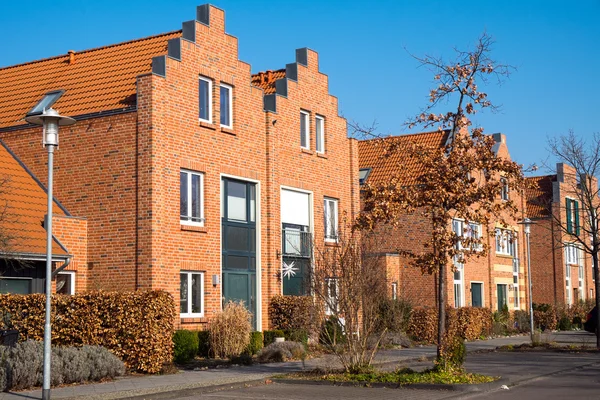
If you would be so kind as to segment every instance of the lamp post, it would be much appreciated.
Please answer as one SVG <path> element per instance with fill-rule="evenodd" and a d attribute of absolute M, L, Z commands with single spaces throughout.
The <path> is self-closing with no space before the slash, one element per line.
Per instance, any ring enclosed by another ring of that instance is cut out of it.
<path fill-rule="evenodd" d="M 47 148 L 48 158 L 47 208 L 46 223 L 47 236 L 46 251 L 45 292 L 46 298 L 44 336 L 43 345 L 44 349 L 43 364 L 43 379 L 42 400 L 50 400 L 51 364 L 51 290 L 52 268 L 52 220 L 53 192 L 53 157 L 54 151 L 58 146 L 58 140 L 59 126 L 73 125 L 76 121 L 70 117 L 62 116 L 55 110 L 51 108 L 38 115 L 27 116 L 25 119 L 29 123 L 43 126 L 43 146 Z"/>
<path fill-rule="evenodd" d="M 528 218 L 525 218 L 524 220 L 518 223 L 524 226 L 524 232 L 526 236 L 527 242 L 527 263 L 529 295 L 528 297 L 529 301 L 530 327 L 530 334 L 532 346 L 534 342 L 534 317 L 533 313 L 532 290 L 531 268 L 530 255 L 530 238 L 531 226 L 534 222 Z"/>

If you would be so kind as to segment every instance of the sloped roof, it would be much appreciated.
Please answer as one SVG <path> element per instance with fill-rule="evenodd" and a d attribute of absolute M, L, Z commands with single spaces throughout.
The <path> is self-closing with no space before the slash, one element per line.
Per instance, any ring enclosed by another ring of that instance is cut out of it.
<path fill-rule="evenodd" d="M 4 143 L 0 141 L 0 233 L 14 238 L 8 249 L 0 249 L 0 252 L 6 252 L 24 255 L 33 255 L 45 257 L 46 251 L 46 231 L 42 225 L 47 209 L 47 195 L 45 189 L 25 168 L 21 162 L 5 147 Z M 66 256 L 67 252 L 55 240 L 53 244 L 53 256 Z M 65 211 L 54 201 L 53 210 L 54 215 L 65 215 Z"/>
<path fill-rule="evenodd" d="M 167 54 L 167 40 L 181 36 L 181 30 L 167 33 L 99 48 L 74 53 L 74 62 L 71 63 L 69 54 L 8 67 L 0 68 L 0 128 L 25 125 L 24 117 L 48 91 L 63 89 L 66 91 L 53 107 L 59 110 L 63 115 L 76 116 L 99 112 L 131 108 L 136 106 L 136 75 L 151 72 L 151 61 L 154 56 Z"/>
<path fill-rule="evenodd" d="M 371 170 L 367 178 L 367 182 L 372 183 L 383 182 L 396 175 L 401 171 L 405 177 L 409 176 L 415 179 L 418 177 L 419 167 L 417 161 L 408 157 L 400 151 L 389 151 L 393 148 L 400 149 L 404 146 L 412 144 L 428 147 L 442 147 L 445 145 L 449 131 L 434 131 L 421 133 L 359 141 L 358 145 L 359 153 L 359 168 L 362 169 L 370 168 Z M 413 182 L 403 182 L 409 184 Z"/>
<path fill-rule="evenodd" d="M 526 178 L 526 187 L 525 192 L 527 217 L 534 219 L 537 218 L 546 218 L 550 216 L 550 207 L 553 197 L 553 191 L 552 182 L 556 180 L 556 175 L 545 175 L 547 176 L 529 177 Z"/>
<path fill-rule="evenodd" d="M 264 90 L 264 94 L 272 94 L 276 92 L 275 81 L 286 77 L 286 69 L 280 69 L 275 71 L 269 70 L 265 72 L 261 72 L 252 75 L 251 84 L 256 87 L 260 88 Z"/>

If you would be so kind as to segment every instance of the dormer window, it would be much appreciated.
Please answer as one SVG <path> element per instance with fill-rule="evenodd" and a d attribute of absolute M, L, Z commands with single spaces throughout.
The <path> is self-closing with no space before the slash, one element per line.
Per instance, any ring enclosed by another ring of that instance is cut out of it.
<path fill-rule="evenodd" d="M 359 184 L 361 185 L 365 184 L 367 179 L 370 174 L 371 170 L 371 168 L 364 168 L 359 170 Z"/>

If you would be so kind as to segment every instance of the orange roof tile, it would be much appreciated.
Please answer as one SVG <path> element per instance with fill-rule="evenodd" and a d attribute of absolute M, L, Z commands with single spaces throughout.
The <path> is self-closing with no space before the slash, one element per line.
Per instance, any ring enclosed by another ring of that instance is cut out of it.
<path fill-rule="evenodd" d="M 74 116 L 97 112 L 130 108 L 136 106 L 136 75 L 151 72 L 151 59 L 155 56 L 167 53 L 167 40 L 181 36 L 181 30 L 159 35 L 94 49 L 74 53 L 74 62 L 70 63 L 68 54 L 0 69 L 0 128 L 25 125 L 24 117 L 46 93 L 52 90 L 65 89 L 65 93 L 53 106 L 65 115 Z"/>
<path fill-rule="evenodd" d="M 1 254 L 5 252 L 26 255 L 46 256 L 46 231 L 42 225 L 47 209 L 47 195 L 45 190 L 38 181 L 34 178 L 5 146 L 4 143 L 0 142 L 0 208 L 2 212 L 0 219 L 0 233 L 12 238 L 7 249 L 0 249 Z M 68 253 L 55 241 L 53 241 L 53 256 L 64 256 Z M 65 215 L 64 211 L 55 201 L 53 208 L 53 215 Z"/>
<path fill-rule="evenodd" d="M 403 176 L 413 176 L 415 180 L 418 176 L 419 166 L 416 160 L 412 160 L 400 151 L 389 151 L 391 147 L 400 148 L 406 145 L 413 144 L 429 147 L 443 147 L 447 141 L 448 131 L 435 131 L 428 132 L 359 141 L 358 145 L 359 151 L 359 169 L 371 168 L 371 172 L 368 176 L 367 181 L 371 183 L 383 182 L 403 171 Z M 405 182 L 406 185 L 412 182 Z"/>
<path fill-rule="evenodd" d="M 264 94 L 271 94 L 275 93 L 275 81 L 286 77 L 286 69 L 280 69 L 275 71 L 269 70 L 265 72 L 261 72 L 252 75 L 251 84 L 256 87 L 260 88 L 264 90 Z"/>
<path fill-rule="evenodd" d="M 527 185 L 525 191 L 527 216 L 530 218 L 546 218 L 550 216 L 550 211 L 549 206 L 551 205 L 553 197 L 553 191 L 552 182 L 556 180 L 556 175 L 545 175 L 547 176 L 530 177 L 526 178 L 526 183 Z"/>

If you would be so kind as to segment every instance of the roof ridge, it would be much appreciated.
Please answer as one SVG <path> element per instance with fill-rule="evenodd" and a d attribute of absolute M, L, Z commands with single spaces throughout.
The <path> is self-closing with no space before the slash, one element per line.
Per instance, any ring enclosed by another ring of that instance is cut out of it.
<path fill-rule="evenodd" d="M 533 176 L 525 177 L 525 179 L 540 179 L 552 177 L 552 178 L 557 176 L 557 174 L 549 174 L 545 175 Z"/>
<path fill-rule="evenodd" d="M 450 130 L 448 129 L 444 129 L 441 131 L 437 130 L 424 132 L 412 133 L 406 134 L 392 135 L 385 137 L 384 137 L 365 139 L 360 140 L 359 142 L 366 142 L 376 140 L 383 140 L 392 139 L 405 138 L 405 137 L 421 135 L 436 133 L 444 134 L 448 132 Z"/>
<path fill-rule="evenodd" d="M 128 44 L 157 38 L 163 36 L 167 36 L 176 33 L 183 32 L 180 28 L 179 30 L 170 31 L 155 35 L 148 36 L 144 37 L 111 44 L 93 48 L 83 50 L 74 52 L 75 54 L 79 54 L 102 50 L 108 48 L 110 48 Z M 60 54 L 62 55 L 53 56 L 36 60 L 30 61 L 23 63 L 11 65 L 4 67 L 0 67 L 0 71 L 8 70 L 9 69 L 42 62 L 57 59 L 64 57 L 69 57 L 69 54 Z"/>
<path fill-rule="evenodd" d="M 279 68 L 281 69 L 270 70 L 268 69 L 263 71 L 259 71 L 255 73 L 251 73 L 251 76 L 255 76 L 261 74 L 261 73 L 265 73 L 269 71 L 274 72 L 282 72 L 286 71 L 286 68 Z"/>

